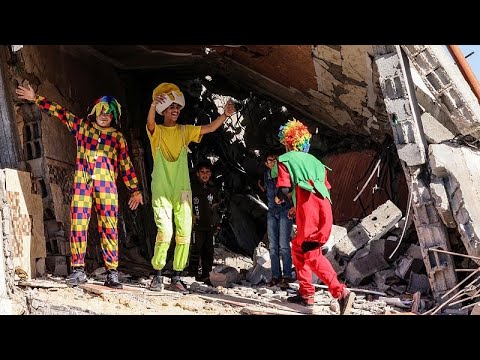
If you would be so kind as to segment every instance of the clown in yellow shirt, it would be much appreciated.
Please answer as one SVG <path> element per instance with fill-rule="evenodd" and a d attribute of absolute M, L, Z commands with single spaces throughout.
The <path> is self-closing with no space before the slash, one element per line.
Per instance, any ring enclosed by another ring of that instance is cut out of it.
<path fill-rule="evenodd" d="M 173 221 L 175 221 L 175 238 L 176 244 L 174 253 L 173 268 L 174 272 L 170 289 L 176 291 L 185 292 L 186 288 L 180 275 L 187 265 L 192 227 L 192 199 L 187 158 L 188 146 L 190 142 L 200 142 L 203 135 L 214 131 L 220 127 L 226 119 L 235 113 L 235 108 L 232 101 L 228 101 L 224 109 L 224 113 L 208 125 L 198 126 L 177 124 L 177 120 L 185 104 L 184 95 L 176 85 L 169 83 L 162 83 L 154 89 L 152 96 L 153 101 L 149 110 L 146 127 L 151 146 L 154 163 L 152 175 L 152 203 L 157 230 L 154 254 L 151 262 L 156 273 L 150 285 L 150 289 L 156 291 L 163 291 L 162 270 L 166 263 L 167 254 L 173 234 Z M 164 117 L 164 122 L 161 126 L 155 123 L 155 111 Z"/>

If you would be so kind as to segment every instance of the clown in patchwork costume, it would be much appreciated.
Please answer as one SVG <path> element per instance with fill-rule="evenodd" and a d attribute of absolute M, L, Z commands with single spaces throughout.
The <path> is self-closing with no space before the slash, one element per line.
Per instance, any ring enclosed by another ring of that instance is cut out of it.
<path fill-rule="evenodd" d="M 173 268 L 174 272 L 169 290 L 183 292 L 187 291 L 185 285 L 181 280 L 181 273 L 185 268 L 187 263 L 192 229 L 192 197 L 187 158 L 188 146 L 190 142 L 200 142 L 203 135 L 214 131 L 221 126 L 228 117 L 234 114 L 235 108 L 232 101 L 227 102 L 222 115 L 207 125 L 200 126 L 176 124 L 180 114 L 185 105 L 185 96 L 175 84 L 167 83 L 162 83 L 153 90 L 152 100 L 147 119 L 147 133 L 150 140 L 154 165 L 152 175 L 152 203 L 157 230 L 154 254 L 151 262 L 156 274 L 150 285 L 150 289 L 154 291 L 163 291 L 163 285 L 162 270 L 166 264 L 167 254 L 173 235 L 176 243 L 174 253 Z M 155 112 L 165 117 L 162 126 L 155 123 Z M 175 235 L 173 231 L 173 220 L 175 224 Z"/>
<path fill-rule="evenodd" d="M 86 120 L 76 116 L 61 106 L 35 93 L 31 86 L 25 87 L 19 86 L 16 91 L 20 98 L 32 101 L 43 111 L 60 119 L 76 139 L 77 151 L 71 207 L 71 222 L 70 243 L 72 272 L 67 279 L 67 285 L 74 286 L 88 281 L 84 269 L 88 227 L 91 216 L 92 204 L 95 204 L 104 262 L 107 270 L 107 277 L 104 285 L 114 288 L 122 288 L 122 284 L 118 280 L 118 240 L 117 231 L 118 209 L 118 197 L 116 179 L 119 174 L 131 195 L 129 201 L 129 207 L 133 210 L 143 203 L 142 195 L 139 190 L 137 177 L 128 153 L 127 143 L 122 133 L 115 128 L 119 125 L 121 106 L 114 97 L 104 96 L 95 101 Z M 94 121 L 88 120 L 92 116 Z"/>
<path fill-rule="evenodd" d="M 352 305 L 355 294 L 338 281 L 337 275 L 327 258 L 323 256 L 321 248 L 327 241 L 330 235 L 333 223 L 333 219 L 329 189 L 331 188 L 326 175 L 326 166 L 309 152 L 311 135 L 306 126 L 299 121 L 293 119 L 280 128 L 279 137 L 280 141 L 285 147 L 287 152 L 279 157 L 274 173 L 278 172 L 276 203 L 281 203 L 286 200 L 290 188 L 294 187 L 293 196 L 294 210 L 291 215 L 295 214 L 297 229 L 296 237 L 292 241 L 292 258 L 297 274 L 297 279 L 299 283 L 299 294 L 286 300 L 290 302 L 301 304 L 305 306 L 313 306 L 315 289 L 312 283 L 312 270 L 321 281 L 328 286 L 330 292 L 339 302 L 341 315 L 348 313 Z"/>

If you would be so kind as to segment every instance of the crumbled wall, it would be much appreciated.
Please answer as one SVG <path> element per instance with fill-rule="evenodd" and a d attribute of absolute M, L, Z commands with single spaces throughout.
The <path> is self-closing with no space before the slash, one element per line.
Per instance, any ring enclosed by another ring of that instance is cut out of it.
<path fill-rule="evenodd" d="M 476 262 L 480 263 L 478 259 L 480 255 L 480 237 L 478 224 L 480 223 L 480 207 L 478 203 L 480 191 L 480 183 L 478 180 L 478 174 L 480 170 L 480 151 L 467 147 L 460 147 L 447 144 L 433 144 L 429 146 L 430 166 L 432 170 L 432 174 L 440 178 L 443 185 L 446 191 L 449 202 L 448 210 L 452 213 L 468 254 L 477 257 Z M 437 208 L 442 205 L 436 202 Z"/>
<path fill-rule="evenodd" d="M 223 72 L 223 77 L 227 73 L 229 83 L 236 83 L 277 99 L 299 112 L 301 116 L 314 120 L 330 128 L 339 134 L 352 134 L 371 137 L 374 142 L 382 142 L 386 133 L 391 133 L 375 66 L 373 62 L 373 45 L 286 45 L 268 46 L 252 45 L 216 50 L 222 55 L 234 61 L 221 60 L 212 72 Z"/>

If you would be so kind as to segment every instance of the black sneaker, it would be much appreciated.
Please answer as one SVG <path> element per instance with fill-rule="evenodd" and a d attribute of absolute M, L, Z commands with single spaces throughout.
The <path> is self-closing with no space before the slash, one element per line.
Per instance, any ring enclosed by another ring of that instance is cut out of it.
<path fill-rule="evenodd" d="M 287 298 L 287 302 L 293 303 L 301 305 L 308 307 L 313 307 L 314 305 L 314 298 L 313 296 L 306 298 L 305 298 L 301 295 L 300 294 Z"/>
<path fill-rule="evenodd" d="M 67 277 L 66 282 L 67 286 L 72 287 L 78 286 L 79 284 L 88 282 L 87 281 L 87 277 L 83 267 L 75 267 L 70 275 Z"/>
<path fill-rule="evenodd" d="M 155 275 L 151 282 L 149 286 L 149 290 L 153 291 L 157 291 L 159 292 L 163 291 L 164 287 L 163 281 L 163 277 L 159 275 Z"/>
<path fill-rule="evenodd" d="M 354 292 L 344 289 L 341 296 L 338 300 L 340 311 L 340 315 L 349 315 L 356 295 Z"/>
<path fill-rule="evenodd" d="M 210 281 L 210 277 L 207 273 L 207 275 L 197 275 L 195 278 L 196 281 L 198 282 L 202 282 L 206 285 L 210 286 L 212 285 Z"/>
<path fill-rule="evenodd" d="M 286 290 L 289 288 L 289 284 L 295 282 L 295 279 L 294 279 L 290 277 L 285 277 L 283 278 L 282 278 L 278 285 L 279 285 L 280 289 L 285 291 Z"/>
<path fill-rule="evenodd" d="M 268 287 L 273 287 L 279 285 L 281 281 L 281 279 L 279 278 L 272 277 L 270 281 L 265 285 Z"/>
<path fill-rule="evenodd" d="M 107 271 L 107 276 L 103 286 L 105 286 L 116 289 L 122 289 L 123 287 L 123 285 L 119 282 L 118 277 L 118 271 L 113 269 Z"/>
<path fill-rule="evenodd" d="M 169 290 L 178 292 L 183 293 L 187 293 L 189 292 L 186 287 L 186 285 L 183 281 L 179 280 L 173 280 L 172 278 L 172 281 L 168 288 Z"/>

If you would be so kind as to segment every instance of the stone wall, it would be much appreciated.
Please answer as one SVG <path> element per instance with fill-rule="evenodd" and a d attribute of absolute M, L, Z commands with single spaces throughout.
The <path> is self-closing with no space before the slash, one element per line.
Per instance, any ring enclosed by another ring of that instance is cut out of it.
<path fill-rule="evenodd" d="M 12 304 L 10 300 L 10 296 L 13 292 L 14 272 L 14 268 L 12 254 L 12 246 L 10 216 L 10 209 L 6 200 L 6 191 L 5 176 L 4 172 L 0 170 L 0 314 L 12 314 Z"/>

